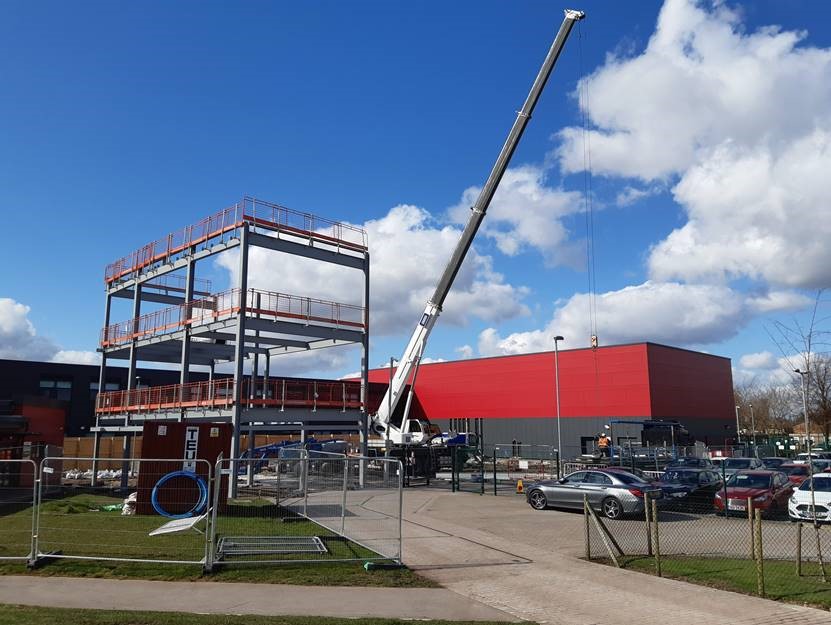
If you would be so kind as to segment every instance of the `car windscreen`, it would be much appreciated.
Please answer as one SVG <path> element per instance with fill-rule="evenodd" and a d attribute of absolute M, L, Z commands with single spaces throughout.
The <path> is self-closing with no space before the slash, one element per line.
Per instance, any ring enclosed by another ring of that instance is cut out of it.
<path fill-rule="evenodd" d="M 824 492 L 831 493 L 831 477 L 814 477 L 814 492 Z M 799 488 L 800 491 L 810 491 L 811 487 L 810 482 L 812 480 L 807 480 L 801 484 Z"/>
<path fill-rule="evenodd" d="M 733 475 L 728 479 L 727 484 L 728 487 L 740 488 L 761 489 L 769 488 L 770 484 L 770 475 L 754 474 L 744 474 L 738 473 Z"/>
<path fill-rule="evenodd" d="M 670 483 L 691 484 L 698 484 L 699 478 L 697 472 L 689 471 L 683 471 L 667 470 L 662 477 L 661 481 Z"/>
<path fill-rule="evenodd" d="M 786 459 L 780 459 L 764 459 L 763 462 L 766 465 L 772 467 L 779 467 L 783 464 L 785 463 Z"/>
<path fill-rule="evenodd" d="M 786 467 L 780 469 L 789 475 L 793 475 L 797 476 L 802 475 L 808 475 L 808 469 L 807 465 L 799 465 L 801 466 Z"/>
<path fill-rule="evenodd" d="M 731 469 L 745 469 L 750 468 L 751 464 L 751 459 L 740 459 L 732 458 L 725 460 L 725 464 L 726 468 Z"/>

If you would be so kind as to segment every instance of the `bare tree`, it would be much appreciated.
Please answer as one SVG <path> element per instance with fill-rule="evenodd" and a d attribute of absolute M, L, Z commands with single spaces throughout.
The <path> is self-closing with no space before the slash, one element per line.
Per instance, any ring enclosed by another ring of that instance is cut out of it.
<path fill-rule="evenodd" d="M 767 332 L 779 349 L 788 365 L 788 374 L 798 369 L 807 373 L 805 382 L 807 387 L 809 420 L 821 428 L 827 444 L 831 430 L 831 332 L 828 328 L 831 323 L 831 317 L 822 315 L 822 310 L 827 303 L 823 298 L 824 290 L 820 289 L 816 293 L 812 310 L 807 325 L 794 318 L 788 323 L 777 321 L 773 323 L 774 333 Z M 802 378 L 796 377 L 793 383 L 795 392 L 801 393 Z"/>

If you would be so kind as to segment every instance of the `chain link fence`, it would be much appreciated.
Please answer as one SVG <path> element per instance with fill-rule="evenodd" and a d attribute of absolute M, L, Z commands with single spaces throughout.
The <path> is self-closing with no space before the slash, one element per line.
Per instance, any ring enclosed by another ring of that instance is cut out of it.
<path fill-rule="evenodd" d="M 729 493 L 704 493 L 696 498 L 686 495 L 675 497 L 666 491 L 658 500 L 647 501 L 644 512 L 638 516 L 611 520 L 601 518 L 598 512 L 586 509 L 585 545 L 587 558 L 633 569 L 771 598 L 831 607 L 831 527 L 827 524 L 792 520 L 788 512 L 789 489 L 783 501 L 758 495 L 749 498 L 731 488 Z"/>

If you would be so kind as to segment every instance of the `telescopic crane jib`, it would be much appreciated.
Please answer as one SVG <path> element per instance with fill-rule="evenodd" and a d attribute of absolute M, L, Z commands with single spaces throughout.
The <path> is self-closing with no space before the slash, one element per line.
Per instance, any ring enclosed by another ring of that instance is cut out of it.
<path fill-rule="evenodd" d="M 472 207 L 470 217 L 451 257 L 436 287 L 434 294 L 428 302 L 405 350 L 377 413 L 371 416 L 372 430 L 396 445 L 429 442 L 430 425 L 422 422 L 411 431 L 405 414 L 400 425 L 394 424 L 391 419 L 405 390 L 407 382 L 420 361 L 428 338 L 442 309 L 443 304 L 449 292 L 524 131 L 533 111 L 574 24 L 585 17 L 585 12 L 574 10 L 565 10 L 565 17 L 534 82 L 523 106 L 520 110 L 500 153 L 478 198 Z"/>

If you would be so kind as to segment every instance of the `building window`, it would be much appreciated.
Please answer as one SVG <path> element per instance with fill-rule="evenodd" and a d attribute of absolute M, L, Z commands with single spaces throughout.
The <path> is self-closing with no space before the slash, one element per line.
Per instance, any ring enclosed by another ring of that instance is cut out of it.
<path fill-rule="evenodd" d="M 93 404 L 96 402 L 97 395 L 99 390 L 99 382 L 90 382 L 89 386 L 90 400 Z M 105 385 L 105 392 L 120 390 L 120 384 L 112 382 L 106 382 Z"/>
<path fill-rule="evenodd" d="M 62 401 L 70 401 L 71 399 L 72 382 L 67 380 L 41 379 L 40 384 L 40 395 L 46 397 Z"/>

